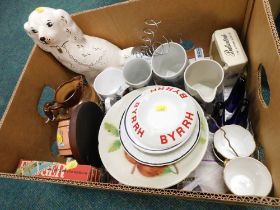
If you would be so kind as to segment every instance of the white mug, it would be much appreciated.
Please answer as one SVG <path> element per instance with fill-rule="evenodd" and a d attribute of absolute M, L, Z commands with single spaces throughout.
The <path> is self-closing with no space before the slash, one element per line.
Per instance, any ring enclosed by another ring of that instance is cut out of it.
<path fill-rule="evenodd" d="M 184 82 L 186 91 L 188 92 L 199 101 L 203 103 L 209 103 L 214 100 L 217 93 L 218 89 L 222 84 L 224 76 L 224 71 L 221 65 L 217 62 L 213 60 L 207 59 L 204 58 L 203 52 L 202 48 L 195 48 L 195 62 L 191 63 L 186 69 L 184 75 Z"/>
<path fill-rule="evenodd" d="M 179 80 L 183 78 L 184 71 L 189 62 L 184 48 L 179 44 L 174 42 L 170 42 L 162 44 L 153 52 L 151 64 L 152 62 L 152 69 L 156 77 L 156 82 L 157 84 L 174 83 L 178 82 Z"/>
<path fill-rule="evenodd" d="M 107 68 L 98 75 L 95 79 L 93 86 L 100 98 L 105 104 L 105 110 L 108 111 L 115 102 L 120 98 L 121 98 L 125 91 L 129 87 L 125 82 L 124 78 L 123 77 L 122 70 L 112 67 L 108 67 L 110 68 Z"/>
<path fill-rule="evenodd" d="M 152 72 L 150 64 L 145 60 L 141 58 L 134 58 L 126 63 L 123 69 L 123 76 L 125 80 L 125 81 L 132 89 L 136 89 L 149 85 L 151 81 L 152 76 Z"/>

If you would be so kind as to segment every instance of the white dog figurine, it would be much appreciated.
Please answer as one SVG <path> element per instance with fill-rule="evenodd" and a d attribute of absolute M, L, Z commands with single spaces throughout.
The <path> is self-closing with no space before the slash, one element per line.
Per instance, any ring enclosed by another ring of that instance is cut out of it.
<path fill-rule="evenodd" d="M 85 35 L 72 19 L 68 13 L 63 10 L 44 7 L 39 7 L 30 14 L 28 21 L 24 24 L 24 28 L 27 33 L 39 47 L 46 51 L 51 53 L 66 67 L 77 73 L 85 75 L 88 81 L 92 81 L 98 73 L 108 67 L 122 67 L 126 61 L 132 54 L 133 47 L 122 50 L 106 40 L 96 37 Z"/>

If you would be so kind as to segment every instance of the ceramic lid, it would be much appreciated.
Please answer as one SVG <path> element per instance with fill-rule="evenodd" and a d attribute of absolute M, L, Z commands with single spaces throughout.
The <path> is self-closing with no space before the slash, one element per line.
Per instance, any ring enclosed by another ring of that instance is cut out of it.
<path fill-rule="evenodd" d="M 182 90 L 174 87 L 166 86 L 155 86 L 153 88 L 143 92 L 143 94 L 131 103 L 126 113 L 125 119 L 126 131 L 134 143 L 144 149 L 158 150 L 162 150 L 170 148 L 182 143 L 182 142 L 187 141 L 193 132 L 197 121 L 197 110 L 192 97 Z"/>

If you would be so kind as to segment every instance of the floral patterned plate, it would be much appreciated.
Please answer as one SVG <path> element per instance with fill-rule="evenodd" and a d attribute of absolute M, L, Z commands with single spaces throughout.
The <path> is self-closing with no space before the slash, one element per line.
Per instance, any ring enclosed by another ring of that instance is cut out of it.
<path fill-rule="evenodd" d="M 151 86 L 145 88 L 136 90 L 126 95 L 109 110 L 103 120 L 99 132 L 99 151 L 103 164 L 109 173 L 118 181 L 123 184 L 134 186 L 160 188 L 166 188 L 174 185 L 185 179 L 200 163 L 206 151 L 208 143 L 208 136 L 209 134 L 208 125 L 202 110 L 197 103 L 199 114 L 201 117 L 201 133 L 198 142 L 193 150 L 189 154 L 179 161 L 174 164 L 165 166 L 148 166 L 137 162 L 127 154 L 121 144 L 119 133 L 119 127 L 122 115 L 127 107 L 134 98 Z"/>

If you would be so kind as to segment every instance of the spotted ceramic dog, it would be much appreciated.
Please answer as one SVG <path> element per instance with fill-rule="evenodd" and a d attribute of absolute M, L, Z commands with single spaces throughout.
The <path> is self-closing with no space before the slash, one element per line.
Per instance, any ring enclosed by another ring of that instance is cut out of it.
<path fill-rule="evenodd" d="M 27 33 L 39 47 L 46 51 L 51 53 L 66 67 L 77 73 L 85 75 L 88 81 L 92 81 L 95 76 L 101 71 L 108 67 L 121 67 L 131 55 L 132 48 L 129 48 L 122 50 L 106 40 L 96 37 L 85 35 L 72 19 L 68 13 L 63 10 L 44 7 L 39 7 L 30 14 L 28 21 L 24 24 L 24 28 Z"/>

